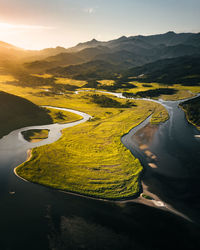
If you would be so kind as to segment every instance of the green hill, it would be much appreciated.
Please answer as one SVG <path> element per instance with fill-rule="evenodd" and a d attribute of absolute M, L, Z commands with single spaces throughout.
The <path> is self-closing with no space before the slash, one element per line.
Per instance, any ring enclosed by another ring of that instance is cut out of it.
<path fill-rule="evenodd" d="M 196 97 L 198 98 L 195 98 L 191 100 L 189 100 L 180 104 L 180 105 L 184 110 L 186 113 L 187 118 L 189 122 L 190 122 L 196 126 L 200 129 L 200 97 Z"/>
<path fill-rule="evenodd" d="M 87 80 L 92 79 L 110 79 L 121 69 L 117 66 L 101 60 L 97 60 L 95 61 L 91 61 L 86 63 L 75 65 L 71 65 L 67 67 L 58 67 L 47 71 L 47 73 L 49 73 L 59 77 L 67 77 L 75 79 Z"/>
<path fill-rule="evenodd" d="M 147 82 L 155 82 L 167 84 L 172 84 L 176 83 L 186 85 L 196 85 L 200 84 L 200 55 L 195 56 L 191 56 L 181 57 L 171 59 L 167 59 L 161 60 L 138 67 L 133 68 L 128 70 L 125 74 L 126 77 L 131 77 L 138 81 Z"/>
<path fill-rule="evenodd" d="M 25 68 L 33 72 L 43 72 L 46 70 L 60 66 L 65 67 L 70 65 L 74 65 L 78 64 L 85 63 L 92 60 L 97 56 L 110 50 L 106 47 L 100 46 L 93 48 L 87 48 L 82 50 L 75 53 L 69 53 L 63 52 L 53 56 L 48 57 L 43 60 L 39 60 L 31 62 L 28 62 L 24 64 Z"/>
<path fill-rule="evenodd" d="M 48 124 L 52 123 L 52 119 L 48 113 L 48 111 L 42 108 L 23 98 L 13 95 L 0 91 L 0 108 L 1 106 L 0 113 L 0 138 L 13 130 L 23 127 L 34 125 L 37 125 Z"/>

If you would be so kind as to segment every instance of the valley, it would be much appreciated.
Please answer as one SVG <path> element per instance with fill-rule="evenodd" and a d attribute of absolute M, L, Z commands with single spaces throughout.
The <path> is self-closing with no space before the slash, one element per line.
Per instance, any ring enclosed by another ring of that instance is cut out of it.
<path fill-rule="evenodd" d="M 33 242 L 33 237 L 38 238 L 29 249 L 48 249 L 49 244 L 60 250 L 68 247 L 80 249 L 82 244 L 88 249 L 95 249 L 96 237 L 100 247 L 106 246 L 108 240 L 117 249 L 133 248 L 140 249 L 157 249 L 162 242 L 166 243 L 161 249 L 169 249 L 170 245 L 165 236 L 170 235 L 171 240 L 175 239 L 181 249 L 194 249 L 200 245 L 198 237 L 200 220 L 198 211 L 199 207 L 199 132 L 200 123 L 199 98 L 200 89 L 199 72 L 199 33 L 191 33 L 177 34 L 172 31 L 160 35 L 124 37 L 106 42 L 100 42 L 95 39 L 68 49 L 60 47 L 38 51 L 23 51 L 9 44 L 0 43 L 0 54 L 5 60 L 0 60 L 0 102 L 1 106 L 0 141 L 0 183 L 3 205 L 1 209 L 1 215 L 8 209 L 9 216 L 0 219 L 7 230 L 0 230 L 7 243 L 10 232 L 14 240 L 10 246 L 12 250 L 15 244 L 25 250 L 28 241 Z M 6 224 L 11 225 L 13 220 L 17 225 L 23 216 L 19 232 L 7 229 Z M 21 232 L 27 231 L 26 226 L 32 234 L 26 232 L 27 242 L 22 243 L 18 241 Z M 14 207 L 20 217 L 15 217 L 13 211 Z M 24 203 L 27 207 L 27 212 L 21 210 Z M 148 242 L 143 241 L 142 236 L 144 232 Z M 77 228 L 72 233 L 70 224 Z M 157 234 L 158 238 L 152 239 L 153 234 Z M 4 248 L 9 245 L 2 243 Z"/>

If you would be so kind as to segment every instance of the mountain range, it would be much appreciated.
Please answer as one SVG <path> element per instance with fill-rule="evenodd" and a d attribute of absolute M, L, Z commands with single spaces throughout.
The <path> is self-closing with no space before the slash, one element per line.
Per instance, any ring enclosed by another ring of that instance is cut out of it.
<path fill-rule="evenodd" d="M 28 71 L 32 73 L 52 73 L 56 75 L 81 79 L 92 78 L 102 78 L 114 76 L 121 74 L 131 77 L 131 76 L 136 77 L 136 72 L 143 74 L 148 73 L 149 75 L 150 68 L 159 67 L 160 63 L 163 65 L 168 64 L 170 60 L 175 59 L 176 64 L 180 65 L 182 62 L 180 58 L 184 58 L 185 63 L 194 59 L 197 63 L 197 58 L 200 54 L 200 33 L 182 33 L 178 34 L 171 31 L 164 34 L 153 35 L 149 36 L 133 36 L 127 37 L 123 36 L 117 39 L 105 42 L 99 41 L 95 39 L 84 43 L 80 43 L 73 47 L 67 49 L 62 47 L 50 48 L 38 51 L 23 50 L 0 41 L 0 66 L 13 62 L 19 62 Z M 161 77 L 161 81 L 165 78 Z M 159 75 L 155 78 L 158 79 Z"/>
<path fill-rule="evenodd" d="M 26 65 L 27 68 L 33 68 L 36 70 L 43 70 L 59 66 L 66 66 L 74 64 L 80 64 L 92 61 L 101 60 L 112 64 L 118 66 L 122 69 L 126 69 L 135 66 L 139 66 L 158 60 L 177 57 L 196 54 L 200 54 L 200 33 L 195 34 L 191 33 L 185 33 L 177 34 L 173 32 L 169 32 L 161 35 L 143 36 L 136 36 L 126 37 L 124 36 L 117 39 L 106 42 L 98 41 L 94 39 L 88 42 L 80 43 L 74 47 L 68 49 L 54 56 L 47 57 L 46 59 L 33 62 Z"/>
<path fill-rule="evenodd" d="M 124 74 L 124 78 L 131 78 L 137 81 L 144 82 L 156 82 L 170 85 L 172 84 L 195 85 L 200 84 L 200 55 L 192 55 L 190 56 L 186 56 L 160 60 L 137 67 L 134 67 L 128 70 Z"/>

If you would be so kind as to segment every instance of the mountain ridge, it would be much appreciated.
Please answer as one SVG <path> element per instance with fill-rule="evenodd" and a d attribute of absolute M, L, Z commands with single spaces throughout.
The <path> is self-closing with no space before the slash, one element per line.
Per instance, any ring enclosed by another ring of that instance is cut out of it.
<path fill-rule="evenodd" d="M 188 57 L 190 61 L 193 55 L 200 55 L 200 33 L 177 33 L 170 31 L 163 34 L 144 36 L 141 35 L 128 37 L 124 36 L 106 42 L 93 39 L 84 43 L 80 43 L 73 47 L 67 49 L 63 47 L 49 48 L 35 52 L 4 49 L 1 50 L 1 42 L 0 45 L 0 63 L 5 64 L 5 60 L 10 60 L 15 62 L 18 58 L 23 68 L 30 73 L 52 73 L 56 75 L 81 79 L 86 79 L 86 77 L 93 79 L 107 77 L 113 78 L 115 74 L 119 75 L 133 68 L 142 67 L 146 65 L 151 68 L 151 63 L 159 61 L 171 59 L 178 62 L 181 68 L 181 60 L 176 60 L 176 58 Z M 155 63 L 154 66 L 160 66 Z M 9 43 L 5 45 L 9 47 Z"/>
<path fill-rule="evenodd" d="M 100 60 L 115 65 L 121 66 L 122 70 L 126 68 L 141 66 L 148 63 L 163 59 L 172 58 L 196 54 L 200 54 L 200 37 L 199 33 L 181 33 L 177 34 L 171 31 L 163 34 L 147 36 L 132 36 L 128 37 L 124 36 L 110 41 L 104 42 L 93 39 L 84 43 L 80 43 L 73 47 L 65 50 L 68 52 L 58 54 L 52 57 L 48 57 L 42 62 L 32 62 L 27 65 L 29 69 L 33 68 L 37 71 L 46 70 L 60 66 L 65 67 L 71 65 L 76 65 L 93 61 Z"/>

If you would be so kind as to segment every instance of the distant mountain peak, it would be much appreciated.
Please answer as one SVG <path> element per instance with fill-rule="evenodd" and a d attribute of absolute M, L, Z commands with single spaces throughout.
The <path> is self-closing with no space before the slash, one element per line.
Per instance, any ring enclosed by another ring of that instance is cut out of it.
<path fill-rule="evenodd" d="M 92 39 L 90 42 L 97 43 L 95 42 L 99 42 L 95 39 Z"/>
<path fill-rule="evenodd" d="M 93 39 L 91 40 L 86 42 L 80 43 L 76 46 L 82 46 L 84 45 L 89 46 L 87 45 L 91 46 L 95 45 L 99 43 L 101 43 L 95 39 Z"/>
<path fill-rule="evenodd" d="M 165 34 L 177 34 L 173 31 L 169 31 Z"/>
<path fill-rule="evenodd" d="M 56 49 L 66 49 L 64 47 L 60 46 L 56 46 Z"/>
<path fill-rule="evenodd" d="M 127 37 L 125 36 L 121 36 L 121 37 L 116 40 L 119 41 L 123 41 L 127 40 Z"/>
<path fill-rule="evenodd" d="M 17 47 L 11 44 L 1 41 L 0 42 L 0 47 L 8 49 L 22 50 L 24 49 L 22 49 Z"/>
<path fill-rule="evenodd" d="M 178 35 L 173 31 L 168 31 L 170 32 L 167 32 L 163 35 L 170 37 L 174 37 Z"/>
<path fill-rule="evenodd" d="M 120 39 L 118 40 L 123 39 L 127 39 L 127 37 L 126 36 L 122 36 L 118 38 Z"/>

